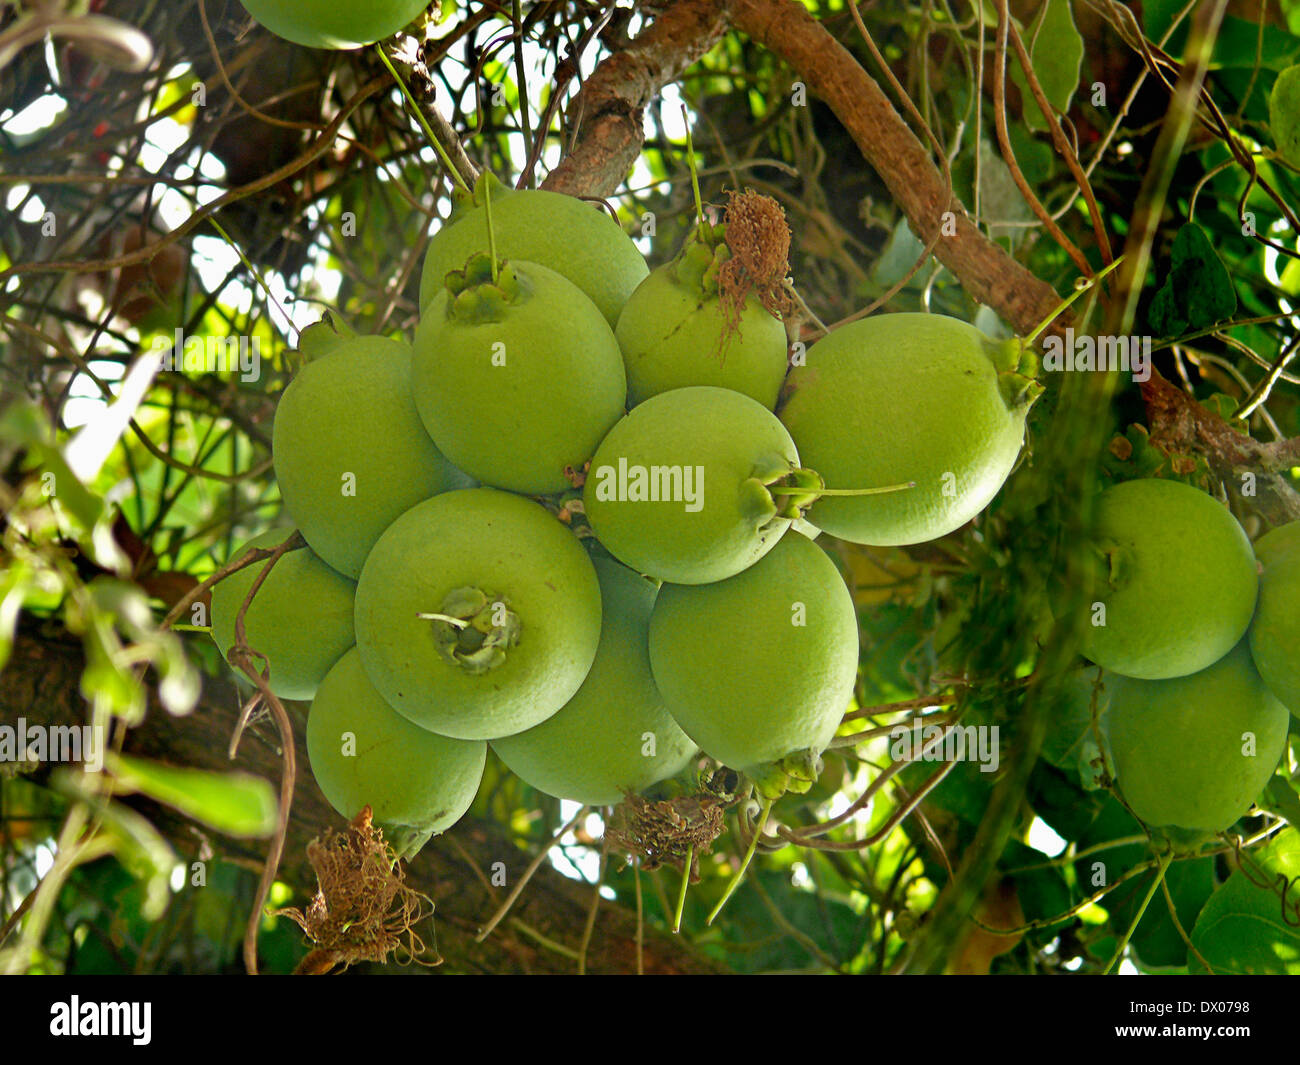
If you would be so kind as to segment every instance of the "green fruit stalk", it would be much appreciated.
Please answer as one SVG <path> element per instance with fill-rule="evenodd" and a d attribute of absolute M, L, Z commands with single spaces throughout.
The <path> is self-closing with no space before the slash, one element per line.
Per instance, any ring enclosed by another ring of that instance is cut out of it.
<path fill-rule="evenodd" d="M 366 0 L 362 2 L 340 3 L 335 0 L 240 0 L 248 13 L 268 30 L 294 43 L 308 47 L 330 49 L 352 49 L 376 42 L 394 34 L 424 12 L 428 5 L 427 0 Z"/>
<path fill-rule="evenodd" d="M 312 549 L 333 568 L 355 580 L 374 542 L 394 519 L 418 502 L 440 492 L 468 485 L 471 481 L 439 452 L 423 426 L 411 394 L 411 349 L 406 344 L 380 337 L 364 337 L 344 342 L 324 356 L 305 364 L 280 398 L 273 428 L 273 451 L 276 475 L 286 507 Z"/>
<path fill-rule="evenodd" d="M 532 728 L 559 710 L 578 691 L 595 658 L 601 627 L 601 597 L 596 571 L 577 538 L 546 509 L 522 497 L 486 487 L 449 492 L 417 504 L 388 527 L 368 558 L 357 586 L 355 624 L 360 655 L 373 685 L 397 711 L 421 727 L 459 739 L 494 739 Z"/>
<path fill-rule="evenodd" d="M 528 494 L 556 494 L 573 486 L 565 471 L 580 469 L 624 411 L 626 383 L 622 358 L 609 325 L 586 295 L 563 276 L 539 264 L 514 260 L 500 264 L 494 278 L 490 256 L 478 253 L 462 270 L 448 274 L 447 286 L 427 304 L 415 338 L 412 371 L 413 394 L 421 419 L 438 448 L 449 460 L 484 484 Z"/>
<path fill-rule="evenodd" d="M 665 585 L 660 591 L 650 622 L 649 651 L 654 678 L 676 722 L 707 754 L 730 767 L 767 780 L 774 765 L 796 774 L 796 762 L 810 770 L 805 783 L 816 778 L 815 760 L 833 736 L 852 699 L 857 672 L 859 646 L 856 614 L 848 588 L 826 552 L 801 535 L 785 536 L 765 557 L 743 572 L 720 582 L 693 586 Z"/>
<path fill-rule="evenodd" d="M 1208 667 L 1238 644 L 1250 624 L 1255 607 L 1258 583 L 1255 560 L 1248 537 L 1227 508 L 1196 488 L 1174 481 L 1143 479 L 1112 485 L 1097 498 L 1092 545 L 1099 571 L 1089 600 L 1080 608 L 1090 611 L 1081 653 L 1110 672 L 1143 679 L 1163 679 L 1195 673 Z M 1185 550 L 1188 543 L 1197 544 L 1194 552 Z"/>
<path fill-rule="evenodd" d="M 772 487 L 799 467 L 799 456 L 789 434 L 773 414 L 748 396 L 724 388 L 701 386 L 661 393 L 636 407 L 609 432 L 592 458 L 584 488 L 584 511 L 599 540 L 615 557 L 639 572 L 678 584 L 700 584 L 724 579 L 752 565 L 773 547 L 799 512 Z"/>
<path fill-rule="evenodd" d="M 497 253 L 501 258 L 539 263 L 564 276 L 588 296 L 612 328 L 629 296 L 650 270 L 634 242 L 604 210 L 576 198 L 543 190 L 510 190 L 487 171 L 479 177 L 472 198 L 462 199 L 450 222 L 437 232 L 430 241 L 423 268 L 420 297 L 422 309 L 439 293 L 449 272 L 463 268 L 470 255 L 483 250 L 486 227 L 485 197 L 490 194 Z"/>
<path fill-rule="evenodd" d="M 1111 698 L 1103 723 L 1119 789 L 1135 814 L 1151 827 L 1171 827 L 1187 831 L 1214 833 L 1225 830 L 1247 812 L 1272 775 L 1285 749 L 1289 714 L 1260 678 L 1244 641 L 1208 668 L 1192 675 L 1161 680 L 1145 680 L 1122 677 L 1108 678 Z"/>
<path fill-rule="evenodd" d="M 350 821 L 366 804 L 399 852 L 408 855 L 432 835 L 451 827 L 469 808 L 481 782 L 486 760 L 487 744 L 447 738 L 420 728 L 394 711 L 370 683 L 355 647 L 344 655 L 325 678 L 311 706 L 307 719 L 306 740 L 311 770 L 323 794 L 338 813 Z"/>
<path fill-rule="evenodd" d="M 249 648 L 266 656 L 269 667 L 269 687 L 278 697 L 289 699 L 311 699 L 331 666 L 355 643 L 353 620 L 355 583 L 337 573 L 306 547 L 283 553 L 263 582 L 245 612 L 245 636 Z M 265 561 L 246 566 L 213 585 L 211 599 L 212 636 L 225 659 L 234 644 L 236 617 Z M 238 558 L 251 549 L 271 549 L 282 543 L 294 530 L 278 529 L 258 535 L 239 548 L 232 558 Z M 252 664 L 260 671 L 263 663 L 255 657 Z"/>
<path fill-rule="evenodd" d="M 492 747 L 510 769 L 530 785 L 555 797 L 594 806 L 611 805 L 683 770 L 695 752 L 695 745 L 673 720 L 654 681 L 648 655 L 649 623 L 657 592 L 655 584 L 616 562 L 597 556 L 593 558 L 602 593 L 602 629 L 595 660 L 581 688 L 557 714 L 526 732 L 492 741 Z"/>
<path fill-rule="evenodd" d="M 936 314 L 900 313 L 875 315 L 838 328 L 808 348 L 805 364 L 792 368 L 787 383 L 789 396 L 779 413 L 807 466 L 817 471 L 827 484 L 840 489 L 915 481 L 911 490 L 876 497 L 819 499 L 806 514 L 811 524 L 843 540 L 879 546 L 909 545 L 933 540 L 959 528 L 987 506 L 1010 474 L 1023 444 L 1026 412 L 1042 388 L 1026 374 L 1031 362 L 1021 351 L 1018 341 L 995 342 L 964 321 Z"/>

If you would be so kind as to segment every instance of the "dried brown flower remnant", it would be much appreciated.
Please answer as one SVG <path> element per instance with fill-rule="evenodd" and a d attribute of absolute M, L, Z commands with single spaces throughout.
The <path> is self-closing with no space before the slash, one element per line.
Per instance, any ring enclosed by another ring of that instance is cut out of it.
<path fill-rule="evenodd" d="M 783 209 L 775 200 L 750 189 L 742 191 L 728 190 L 729 201 L 725 210 L 725 241 L 730 254 L 718 271 L 718 290 L 726 324 L 724 339 L 739 332 L 740 317 L 751 291 L 764 308 L 775 317 L 784 318 L 794 311 L 795 303 L 785 284 L 789 270 L 788 258 L 791 236 Z"/>
<path fill-rule="evenodd" d="M 331 831 L 307 845 L 307 854 L 318 881 L 318 890 L 305 912 L 292 907 L 275 912 L 296 922 L 315 945 L 294 970 L 299 974 L 322 974 L 363 961 L 385 962 L 392 953 L 404 951 L 410 959 L 435 966 L 442 958 L 423 959 L 427 948 L 413 928 L 433 912 L 433 900 L 406 885 L 404 872 L 379 829 L 373 825 L 371 808 L 367 805 L 341 834 Z"/>
<path fill-rule="evenodd" d="M 613 847 L 643 859 L 643 868 L 650 872 L 666 863 L 682 870 L 689 849 L 691 854 L 690 882 L 699 882 L 698 858 L 709 852 L 713 843 L 724 830 L 724 812 L 729 800 L 706 794 L 679 796 L 669 800 L 653 802 L 634 794 L 627 794 L 624 801 L 616 807 L 606 827 L 606 841 Z"/>

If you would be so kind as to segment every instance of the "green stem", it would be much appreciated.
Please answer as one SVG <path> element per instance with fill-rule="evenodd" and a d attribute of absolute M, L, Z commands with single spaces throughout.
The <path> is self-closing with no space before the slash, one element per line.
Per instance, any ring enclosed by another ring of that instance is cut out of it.
<path fill-rule="evenodd" d="M 455 184 L 467 193 L 471 191 L 463 178 L 456 169 L 447 153 L 433 132 L 413 96 L 380 44 L 376 43 L 374 48 L 397 84 L 403 96 L 410 106 L 423 130 L 430 145 L 434 148 L 445 170 Z"/>
<path fill-rule="evenodd" d="M 679 933 L 682 919 L 687 891 L 690 879 L 694 855 L 694 842 L 688 843 L 680 888 L 675 910 L 672 930 L 674 934 Z"/>
<path fill-rule="evenodd" d="M 1172 860 L 1172 851 L 1161 856 L 1151 884 L 1126 932 L 1117 946 L 1115 952 L 1103 971 L 1103 975 L 1110 973 L 1112 969 L 1117 967 L 1128 944 L 1144 915 L 1146 909 L 1158 888 L 1164 879 L 1166 871 Z"/>
<path fill-rule="evenodd" d="M 438 613 L 417 613 L 416 617 L 420 619 L 433 620 L 439 620 L 447 623 L 459 629 L 464 629 L 469 626 L 469 622 L 449 615 Z"/>
<path fill-rule="evenodd" d="M 706 920 L 706 925 L 711 925 L 742 881 L 755 853 L 760 836 L 761 837 L 774 801 L 769 799 L 763 805 L 752 839 L 744 857 L 740 868 L 729 883 L 723 895 Z"/>
<path fill-rule="evenodd" d="M 687 107 L 683 102 L 681 107 L 683 119 L 686 131 L 687 147 L 687 161 L 691 179 L 697 216 L 697 228 L 702 239 L 708 241 L 711 236 L 711 229 L 705 219 L 703 212 L 701 195 L 698 178 L 698 173 L 693 146 L 693 140 Z"/>
<path fill-rule="evenodd" d="M 805 492 L 797 490 L 791 490 L 792 495 L 797 491 L 799 495 L 807 494 L 815 497 L 828 496 L 862 496 L 891 493 L 916 487 L 916 481 L 874 488 L 837 490 L 833 489 L 810 489 Z"/>
<path fill-rule="evenodd" d="M 1032 344 L 1037 337 L 1066 309 L 1104 277 L 1118 267 L 1125 260 L 1122 254 L 1092 278 L 1082 278 L 1077 281 L 1074 292 L 1057 305 L 1023 341 L 1024 344 Z"/>

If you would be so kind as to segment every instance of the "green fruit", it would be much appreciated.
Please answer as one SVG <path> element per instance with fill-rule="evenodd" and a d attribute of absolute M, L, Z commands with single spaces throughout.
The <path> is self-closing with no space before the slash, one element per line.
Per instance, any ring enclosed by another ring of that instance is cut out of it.
<path fill-rule="evenodd" d="M 543 507 L 527 499 L 489 488 L 446 492 L 414 506 L 387 528 L 368 558 L 357 586 L 355 624 L 360 655 L 372 682 L 394 709 L 423 728 L 460 739 L 493 739 L 529 729 L 557 712 L 581 686 L 595 657 L 601 626 L 601 594 L 595 570 L 577 538 Z"/>
<path fill-rule="evenodd" d="M 1256 550 L 1263 565 L 1259 581 L 1258 603 L 1249 630 L 1249 642 L 1253 660 L 1269 690 L 1300 719 L 1300 551 L 1294 550 L 1288 540 L 1295 540 L 1294 532 L 1300 531 L 1300 521 L 1272 531 L 1256 543 Z"/>
<path fill-rule="evenodd" d="M 775 408 L 787 367 L 787 342 L 784 324 L 763 307 L 753 292 L 748 295 L 734 334 L 728 334 L 726 317 L 718 295 L 718 267 L 729 256 L 723 225 L 714 228 L 715 246 L 694 235 L 675 259 L 651 272 L 632 293 L 618 319 L 615 332 L 627 369 L 629 406 L 635 406 L 653 395 L 679 388 L 703 385 L 729 388 L 744 394 L 771 410 Z"/>
<path fill-rule="evenodd" d="M 1255 606 L 1258 582 L 1254 556 L 1247 536 L 1230 512 L 1210 496 L 1181 482 L 1147 479 L 1115 484 L 1098 495 L 1092 543 L 1101 570 L 1086 608 L 1091 622 L 1085 630 L 1082 654 L 1108 671 L 1135 678 L 1158 679 L 1182 676 L 1204 670 L 1234 647 L 1248 629 Z"/>
<path fill-rule="evenodd" d="M 902 313 L 871 316 L 836 329 L 807 349 L 805 364 L 793 367 L 788 380 L 789 397 L 780 413 L 805 465 L 817 471 L 831 489 L 854 489 L 915 481 L 915 488 L 879 496 L 822 498 L 813 505 L 806 517 L 817 527 L 841 539 L 879 546 L 906 545 L 933 540 L 959 528 L 987 506 L 1013 469 L 1024 438 L 1025 414 L 1040 388 L 1023 375 L 1019 341 L 995 342 L 964 321 L 936 314 Z"/>
<path fill-rule="evenodd" d="M 648 652 L 649 620 L 657 594 L 656 585 L 616 562 L 596 556 L 593 560 L 602 592 L 602 630 L 595 660 L 581 688 L 557 714 L 526 732 L 492 741 L 492 746 L 504 763 L 527 783 L 551 796 L 595 806 L 622 802 L 625 792 L 636 793 L 685 769 L 696 748 L 670 716 L 652 676 Z"/>
<path fill-rule="evenodd" d="M 323 794 L 338 813 L 349 820 L 369 804 L 375 820 L 389 831 L 419 842 L 450 827 L 468 810 L 483 776 L 487 748 L 485 743 L 447 738 L 419 728 L 394 711 L 369 682 L 355 647 L 344 655 L 324 679 L 308 714 L 306 733 L 307 749 L 312 772 Z"/>
<path fill-rule="evenodd" d="M 245 636 L 249 648 L 265 655 L 269 663 L 269 685 L 272 692 L 285 699 L 311 699 L 326 674 L 344 652 L 354 645 L 353 614 L 354 583 L 323 563 L 309 548 L 290 550 L 277 560 L 245 612 Z M 235 620 L 256 578 L 267 562 L 252 563 L 221 580 L 212 588 L 211 605 L 212 636 L 225 658 L 235 642 Z M 274 548 L 284 541 L 294 530 L 277 529 L 263 533 L 241 546 L 231 558 L 238 558 L 251 548 Z M 254 656 L 253 666 L 260 671 L 265 664 Z"/>
<path fill-rule="evenodd" d="M 340 344 L 325 357 L 306 363 L 279 399 L 273 430 L 274 469 L 286 506 L 308 543 L 327 563 L 345 575 L 356 579 L 373 544 L 394 519 L 418 502 L 440 492 L 468 485 L 468 479 L 442 456 L 425 430 L 411 396 L 410 347 L 381 337 L 363 337 Z"/>
<path fill-rule="evenodd" d="M 410 23 L 426 9 L 428 0 L 352 0 L 346 3 L 335 0 L 241 0 L 251 16 L 270 31 L 292 42 L 309 47 L 333 49 L 353 49 L 389 37 Z"/>
<path fill-rule="evenodd" d="M 846 585 L 829 556 L 806 537 L 794 535 L 782 538 L 765 557 L 745 571 L 720 582 L 695 586 L 665 585 L 660 591 L 650 622 L 649 651 L 654 677 L 675 720 L 705 753 L 733 769 L 749 772 L 803 752 L 820 753 L 834 734 L 852 700 L 859 650 L 855 609 Z"/>
<path fill-rule="evenodd" d="M 486 189 L 490 187 L 492 219 L 497 257 L 538 263 L 563 275 L 590 298 L 612 329 L 628 297 L 649 271 L 643 256 L 621 227 L 602 209 L 573 197 L 542 190 L 513 190 L 505 188 L 492 174 L 483 172 L 470 199 L 462 203 L 459 211 L 430 241 L 423 268 L 420 297 L 422 309 L 440 292 L 447 273 L 463 268 L 469 256 L 486 248 L 487 226 L 483 202 Z"/>
<path fill-rule="evenodd" d="M 1300 165 L 1300 65 L 1294 65 L 1282 71 L 1275 80 L 1269 99 L 1269 123 L 1277 150 L 1283 158 L 1294 166 Z"/>
<path fill-rule="evenodd" d="M 774 415 L 753 399 L 728 389 L 702 386 L 662 393 L 636 407 L 609 432 L 592 458 L 584 489 L 584 509 L 599 541 L 624 564 L 658 579 L 685 585 L 720 581 L 750 566 L 770 550 L 788 528 L 792 514 L 768 487 L 797 469 L 799 457 L 790 436 Z"/>
<path fill-rule="evenodd" d="M 1115 676 L 1109 684 L 1112 698 L 1103 723 L 1118 786 L 1133 812 L 1148 825 L 1211 833 L 1223 831 L 1246 813 L 1275 770 L 1286 746 L 1288 712 L 1273 696 L 1255 670 L 1245 641 L 1201 673 L 1164 680 L 1143 680 Z"/>
<path fill-rule="evenodd" d="M 500 264 L 498 280 L 493 283 L 489 256 L 472 256 L 464 272 L 452 272 L 444 289 L 427 304 L 415 340 L 412 367 L 413 396 L 424 424 L 442 454 L 483 483 L 528 494 L 558 493 L 572 487 L 565 468 L 579 470 L 624 411 L 626 384 L 622 359 L 612 331 L 593 303 L 563 276 L 539 264 L 516 261 Z"/>

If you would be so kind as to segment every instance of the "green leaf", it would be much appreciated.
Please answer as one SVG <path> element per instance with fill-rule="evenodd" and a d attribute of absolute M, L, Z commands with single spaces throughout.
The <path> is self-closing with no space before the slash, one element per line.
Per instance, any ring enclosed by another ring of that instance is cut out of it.
<path fill-rule="evenodd" d="M 240 837 L 267 837 L 273 832 L 277 819 L 277 803 L 274 789 L 265 779 L 241 772 L 221 773 L 203 770 L 170 767 L 154 762 L 117 755 L 108 764 L 120 789 L 142 793 L 224 833 Z"/>
<path fill-rule="evenodd" d="M 1204 231 L 1197 223 L 1188 222 L 1179 229 L 1173 244 L 1170 271 L 1148 309 L 1148 321 L 1155 332 L 1162 337 L 1174 337 L 1190 330 L 1197 330 L 1230 317 L 1238 307 L 1236 291 L 1232 281 Z"/>
<path fill-rule="evenodd" d="M 1245 859 L 1254 865 L 1249 876 L 1239 869 L 1206 902 L 1192 934 L 1192 942 L 1215 974 L 1300 974 L 1300 832 L 1289 827 L 1260 849 L 1246 852 Z M 1192 972 L 1206 971 L 1195 954 L 1189 954 L 1188 965 Z"/>
<path fill-rule="evenodd" d="M 1265 798 L 1260 801 L 1261 807 L 1284 817 L 1293 828 L 1300 830 L 1300 797 L 1295 788 L 1287 778 L 1279 773 L 1270 780 L 1265 792 Z"/>
<path fill-rule="evenodd" d="M 1059 113 L 1067 112 L 1079 82 L 1084 47 L 1082 38 L 1074 24 L 1069 0 L 1044 0 L 1037 16 L 1022 35 L 1035 74 L 1047 99 Z M 1035 131 L 1045 131 L 1048 125 L 1030 91 L 1023 71 L 1017 62 L 1010 71 L 1010 78 L 1020 89 L 1022 96 L 1022 115 L 1028 128 Z"/>

